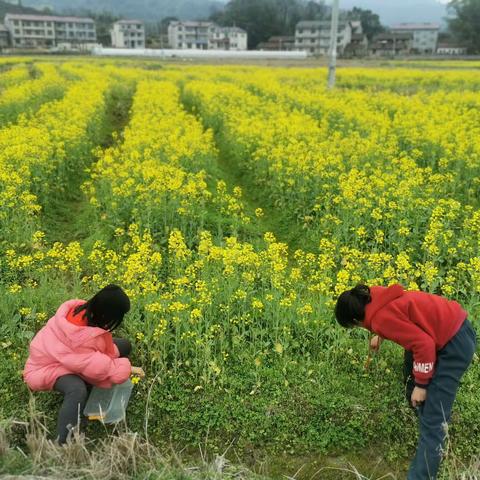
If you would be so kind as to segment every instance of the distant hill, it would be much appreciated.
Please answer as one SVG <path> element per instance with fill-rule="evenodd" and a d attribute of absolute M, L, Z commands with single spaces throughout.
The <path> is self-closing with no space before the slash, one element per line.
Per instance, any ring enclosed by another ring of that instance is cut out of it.
<path fill-rule="evenodd" d="M 157 21 L 168 16 L 175 16 L 181 19 L 189 19 L 204 18 L 208 17 L 214 8 L 223 5 L 226 1 L 218 0 L 23 0 L 23 4 L 39 8 L 47 7 L 51 8 L 60 14 L 79 14 L 87 12 L 85 11 L 101 12 L 107 11 L 119 16 L 153 21 Z"/>
<path fill-rule="evenodd" d="M 5 1 L 0 1 L 0 18 L 2 21 L 7 13 L 15 13 L 34 14 L 45 13 L 30 7 L 18 6 L 18 4 L 12 4 Z"/>
<path fill-rule="evenodd" d="M 84 14 L 88 11 L 97 12 L 110 12 L 115 15 L 131 18 L 137 18 L 149 21 L 157 21 L 168 16 L 175 16 L 181 19 L 195 19 L 208 17 L 213 9 L 218 8 L 226 4 L 228 0 L 22 0 L 23 4 L 37 9 L 50 8 L 60 14 Z M 341 9 L 350 9 L 355 6 L 371 10 L 379 15 L 381 22 L 385 25 L 402 22 L 436 22 L 441 23 L 447 13 L 445 5 L 448 0 L 340 0 Z M 18 0 L 11 0 L 14 4 Z M 0 4 L 7 4 L 3 0 Z"/>

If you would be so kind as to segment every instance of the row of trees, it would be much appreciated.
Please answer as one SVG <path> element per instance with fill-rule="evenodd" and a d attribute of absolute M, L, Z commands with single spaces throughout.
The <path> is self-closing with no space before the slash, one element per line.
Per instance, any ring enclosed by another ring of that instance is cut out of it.
<path fill-rule="evenodd" d="M 448 6 L 449 11 L 452 16 L 448 21 L 449 30 L 454 39 L 467 46 L 470 53 L 475 53 L 480 54 L 480 0 L 451 0 Z"/>
<path fill-rule="evenodd" d="M 209 19 L 221 25 L 235 25 L 246 30 L 249 35 L 249 48 L 254 48 L 259 43 L 267 40 L 273 35 L 294 35 L 295 25 L 302 20 L 322 20 L 330 18 L 331 8 L 322 0 L 318 1 L 294 0 L 230 0 L 224 9 L 213 12 Z M 369 10 L 354 8 L 352 11 L 342 13 L 345 19 L 360 20 L 367 36 L 371 38 L 376 34 L 384 30 L 377 15 Z"/>

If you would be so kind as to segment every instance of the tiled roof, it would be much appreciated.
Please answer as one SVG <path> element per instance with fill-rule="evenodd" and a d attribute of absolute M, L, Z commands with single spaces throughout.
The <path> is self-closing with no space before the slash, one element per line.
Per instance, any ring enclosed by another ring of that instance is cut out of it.
<path fill-rule="evenodd" d="M 121 24 L 143 24 L 144 22 L 140 20 L 136 20 L 130 19 L 132 20 L 120 20 L 114 23 Z"/>
<path fill-rule="evenodd" d="M 84 17 L 62 16 L 41 15 L 23 14 L 14 14 L 8 13 L 5 15 L 5 19 L 21 20 L 32 21 L 48 21 L 67 22 L 71 22 L 94 23 L 94 19 Z"/>
<path fill-rule="evenodd" d="M 246 31 L 238 27 L 222 27 L 221 30 L 225 32 L 230 32 L 243 33 L 247 33 Z"/>

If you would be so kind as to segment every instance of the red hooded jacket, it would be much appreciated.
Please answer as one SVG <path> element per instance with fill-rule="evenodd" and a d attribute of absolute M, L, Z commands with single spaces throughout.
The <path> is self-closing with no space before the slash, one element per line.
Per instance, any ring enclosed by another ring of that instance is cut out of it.
<path fill-rule="evenodd" d="M 402 346 L 413 353 L 414 363 L 413 371 L 415 382 L 418 386 L 426 386 L 432 378 L 437 357 L 436 352 L 443 348 L 458 331 L 466 318 L 467 314 L 458 303 L 436 295 L 418 291 L 405 291 L 401 285 L 396 284 L 389 287 L 370 287 L 372 302 L 366 305 L 363 326 L 373 332 Z"/>

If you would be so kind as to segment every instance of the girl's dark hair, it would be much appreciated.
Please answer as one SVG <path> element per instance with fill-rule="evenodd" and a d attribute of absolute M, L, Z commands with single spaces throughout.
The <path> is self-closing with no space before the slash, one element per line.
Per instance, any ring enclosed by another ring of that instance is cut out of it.
<path fill-rule="evenodd" d="M 110 284 L 102 289 L 84 304 L 80 305 L 74 309 L 74 314 L 76 315 L 83 311 L 85 312 L 84 316 L 86 317 L 88 326 L 103 328 L 108 331 L 112 331 L 122 323 L 124 315 L 130 310 L 130 301 L 128 295 L 117 285 Z"/>
<path fill-rule="evenodd" d="M 352 289 L 344 292 L 338 297 L 335 309 L 335 315 L 337 320 L 340 325 L 346 328 L 351 328 L 358 325 L 364 320 L 365 314 L 365 308 L 367 304 L 371 302 L 370 290 L 368 286 L 359 284 Z"/>

